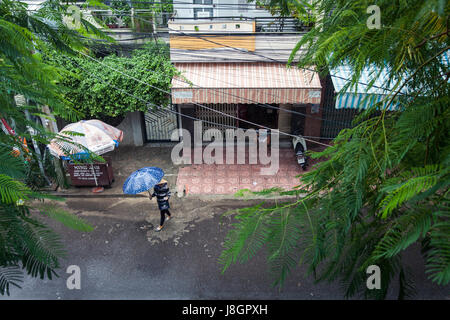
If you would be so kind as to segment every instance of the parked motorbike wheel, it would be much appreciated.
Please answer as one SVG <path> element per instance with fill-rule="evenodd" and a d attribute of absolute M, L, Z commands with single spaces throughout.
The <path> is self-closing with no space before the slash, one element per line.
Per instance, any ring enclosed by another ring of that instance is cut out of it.
<path fill-rule="evenodd" d="M 296 158 L 297 162 L 302 168 L 305 172 L 307 170 L 308 164 L 308 158 L 306 155 L 306 143 L 302 136 L 298 134 L 298 136 L 293 138 L 293 141 L 292 141 Z"/>

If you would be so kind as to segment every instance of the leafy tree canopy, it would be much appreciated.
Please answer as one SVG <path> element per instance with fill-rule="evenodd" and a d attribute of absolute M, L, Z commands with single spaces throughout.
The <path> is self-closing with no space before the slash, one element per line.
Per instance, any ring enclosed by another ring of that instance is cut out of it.
<path fill-rule="evenodd" d="M 131 77 L 139 79 L 150 85 L 169 91 L 172 78 L 175 73 L 175 69 L 169 59 L 169 53 L 167 45 L 162 42 L 146 44 L 142 49 L 134 50 L 130 57 L 117 56 L 113 54 L 94 60 L 84 56 L 70 57 L 53 52 L 44 58 L 52 65 L 62 67 L 60 84 L 65 88 L 64 98 L 70 101 L 77 111 L 87 118 L 120 117 L 131 111 L 146 111 L 154 105 L 165 106 L 169 103 L 169 96 L 161 91 L 135 81 Z M 131 94 L 142 99 L 138 100 L 129 94 Z M 146 105 L 142 100 L 150 102 Z"/>
<path fill-rule="evenodd" d="M 59 0 L 48 0 L 42 3 L 39 9 L 31 10 L 22 1 L 2 0 L 0 4 L 0 119 L 15 129 L 15 134 L 7 134 L 0 130 L 0 294 L 9 294 L 11 286 L 20 286 L 24 272 L 32 277 L 52 278 L 60 266 L 59 260 L 65 253 L 58 235 L 42 222 L 40 218 L 45 215 L 77 230 L 89 231 L 93 228 L 77 217 L 48 204 L 30 207 L 36 199 L 55 198 L 36 190 L 34 183 L 26 177 L 32 162 L 37 159 L 36 150 L 31 143 L 32 138 L 37 144 L 47 144 L 55 135 L 47 132 L 43 126 L 31 120 L 32 116 L 49 117 L 40 107 L 47 104 L 52 110 L 53 114 L 72 121 L 79 119 L 79 114 L 64 97 L 57 82 L 60 77 L 60 71 L 42 60 L 40 52 L 50 47 L 61 53 L 69 55 L 85 48 L 85 36 L 107 38 L 90 23 L 81 17 L 79 30 L 69 29 L 63 21 L 67 11 L 67 5 L 61 5 Z M 16 96 L 22 96 L 24 103 L 16 103 Z M 28 145 L 23 142 L 26 138 Z"/>
<path fill-rule="evenodd" d="M 441 0 L 389 0 L 367 1 L 322 0 L 305 2 L 304 7 L 311 5 L 315 23 L 311 31 L 302 37 L 291 56 L 291 61 L 301 67 L 315 65 L 323 75 L 331 68 L 343 65 L 351 67 L 352 76 L 346 89 L 355 89 L 365 68 L 372 68 L 374 79 L 379 78 L 382 68 L 390 74 L 383 87 L 392 88 L 382 102 L 360 113 L 352 128 L 343 130 L 326 150 L 311 156 L 326 159 L 309 172 L 301 177 L 300 187 L 286 193 L 301 195 L 296 201 L 286 201 L 273 206 L 261 205 L 239 210 L 233 228 L 229 233 L 220 260 L 226 270 L 231 263 L 246 262 L 264 248 L 268 250 L 268 263 L 275 277 L 275 284 L 282 284 L 288 274 L 301 262 L 307 263 L 309 272 L 319 281 L 340 281 L 344 286 L 346 297 L 364 293 L 365 297 L 385 298 L 393 279 L 398 279 L 399 287 L 398 297 L 403 298 L 412 292 L 413 284 L 408 268 L 402 261 L 402 252 L 415 244 L 421 247 L 426 266 L 426 273 L 431 280 L 444 286 L 450 282 L 450 226 L 449 219 L 450 149 L 449 68 L 442 55 L 449 51 L 449 2 Z M 381 290 L 368 290 L 366 268 L 371 265 L 378 265 L 381 270 Z M 366 11 L 371 4 L 379 5 L 381 16 L 381 28 L 368 28 L 367 21 L 371 14 Z M 402 107 L 396 111 L 379 110 L 382 103 L 396 100 Z M 269 2 L 279 8 L 289 8 L 288 1 L 280 0 Z"/>

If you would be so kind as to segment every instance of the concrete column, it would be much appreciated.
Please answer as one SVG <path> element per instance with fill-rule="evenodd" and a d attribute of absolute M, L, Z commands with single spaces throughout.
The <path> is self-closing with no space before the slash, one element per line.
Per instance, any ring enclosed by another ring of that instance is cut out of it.
<path fill-rule="evenodd" d="M 127 114 L 125 118 L 117 127 L 119 129 L 123 131 L 124 135 L 123 142 L 122 140 L 121 145 L 139 146 L 143 146 L 145 140 L 144 139 L 145 130 L 143 121 L 142 116 L 140 111 L 134 111 L 136 112 L 131 112 Z"/>
<path fill-rule="evenodd" d="M 140 111 L 137 111 L 130 113 L 131 123 L 131 132 L 133 139 L 134 146 L 143 146 L 144 144 L 144 128 L 143 128 L 141 112 Z"/>
<path fill-rule="evenodd" d="M 316 137 L 314 138 L 307 138 L 317 141 L 321 140 L 320 139 L 321 128 L 322 122 L 322 109 L 317 105 L 313 106 L 312 104 L 308 104 L 306 108 L 306 114 L 311 115 L 305 119 L 305 125 L 304 136 Z M 312 143 L 308 143 L 308 147 L 317 147 L 317 145 Z"/>
<path fill-rule="evenodd" d="M 291 110 L 293 105 L 289 104 L 280 104 L 279 107 L 280 109 L 278 115 L 278 130 L 282 132 L 289 133 L 291 133 L 291 119 L 292 113 L 288 112 L 282 110 Z M 280 134 L 280 140 L 286 140 L 291 139 L 290 137 L 282 134 Z"/>

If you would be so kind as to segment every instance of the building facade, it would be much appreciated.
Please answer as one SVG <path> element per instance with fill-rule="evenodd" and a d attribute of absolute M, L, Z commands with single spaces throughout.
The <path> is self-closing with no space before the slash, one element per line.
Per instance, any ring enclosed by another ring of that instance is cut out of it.
<path fill-rule="evenodd" d="M 265 18 L 265 23 L 279 21 L 266 11 L 244 1 L 232 0 L 194 0 L 191 6 L 174 4 L 174 18 L 168 23 L 171 60 L 181 75 L 172 80 L 172 104 L 174 109 L 185 116 L 179 119 L 181 127 L 193 133 L 194 119 L 203 120 L 203 130 L 216 129 L 223 131 L 233 127 L 247 129 L 270 128 L 280 130 L 280 139 L 289 142 L 292 134 L 320 137 L 321 119 L 322 87 L 318 73 L 314 71 L 314 67 L 303 69 L 285 66 L 293 49 L 302 36 L 303 32 L 291 31 L 262 32 L 258 25 L 258 18 Z"/>

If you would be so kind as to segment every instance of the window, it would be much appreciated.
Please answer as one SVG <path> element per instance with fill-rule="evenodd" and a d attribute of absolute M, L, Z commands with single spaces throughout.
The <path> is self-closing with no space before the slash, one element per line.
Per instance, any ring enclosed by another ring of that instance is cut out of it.
<path fill-rule="evenodd" d="M 238 0 L 238 12 L 247 12 L 248 10 L 247 6 L 248 6 L 247 0 Z"/>
<path fill-rule="evenodd" d="M 210 5 L 212 4 L 212 0 L 193 0 L 193 4 L 199 4 Z"/>
<path fill-rule="evenodd" d="M 213 17 L 213 9 L 211 8 L 194 8 L 194 19 L 203 18 Z"/>

